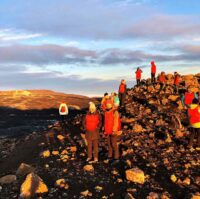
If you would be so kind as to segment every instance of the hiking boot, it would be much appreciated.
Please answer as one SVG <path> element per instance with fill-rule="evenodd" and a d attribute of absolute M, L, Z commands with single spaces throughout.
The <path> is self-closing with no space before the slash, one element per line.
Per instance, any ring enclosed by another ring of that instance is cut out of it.
<path fill-rule="evenodd" d="M 98 162 L 98 158 L 94 158 L 94 162 Z"/>
<path fill-rule="evenodd" d="M 89 162 L 93 159 L 91 158 L 87 158 L 86 161 Z"/>

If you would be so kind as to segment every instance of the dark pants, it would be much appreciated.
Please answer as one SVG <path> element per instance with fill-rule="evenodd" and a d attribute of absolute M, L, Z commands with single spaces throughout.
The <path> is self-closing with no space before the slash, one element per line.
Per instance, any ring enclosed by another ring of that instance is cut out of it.
<path fill-rule="evenodd" d="M 113 151 L 114 153 L 114 159 L 119 159 L 119 147 L 117 142 L 118 138 L 116 135 L 109 135 L 107 139 L 108 147 L 108 158 L 112 158 L 113 156 Z"/>
<path fill-rule="evenodd" d="M 151 73 L 151 82 L 154 83 L 156 82 L 155 73 Z"/>
<path fill-rule="evenodd" d="M 160 88 L 158 92 L 159 93 L 162 91 L 165 85 L 162 83 L 160 83 Z"/>
<path fill-rule="evenodd" d="M 140 79 L 135 80 L 137 81 L 137 86 L 141 85 L 140 84 Z"/>
<path fill-rule="evenodd" d="M 191 132 L 190 136 L 189 147 L 192 147 L 195 136 L 196 133 L 197 135 L 197 146 L 200 147 L 200 128 L 191 128 Z"/>
<path fill-rule="evenodd" d="M 123 107 L 124 107 L 126 95 L 126 93 L 119 93 L 120 106 Z"/>
<path fill-rule="evenodd" d="M 89 139 L 88 141 L 87 139 L 88 145 L 87 146 L 87 150 L 88 158 L 92 159 L 92 155 L 93 155 L 95 156 L 93 157 L 98 159 L 98 139 L 93 140 Z"/>
<path fill-rule="evenodd" d="M 178 94 L 178 86 L 174 84 L 173 86 L 174 88 L 174 93 L 177 94 Z"/>
<path fill-rule="evenodd" d="M 61 126 L 63 131 L 67 130 L 66 129 L 66 115 L 60 115 L 61 119 Z"/>

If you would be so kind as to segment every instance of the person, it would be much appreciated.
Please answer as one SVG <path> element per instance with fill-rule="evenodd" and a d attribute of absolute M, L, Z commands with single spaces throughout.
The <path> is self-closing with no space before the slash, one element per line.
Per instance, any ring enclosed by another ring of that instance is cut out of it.
<path fill-rule="evenodd" d="M 166 81 L 165 72 L 161 72 L 161 73 L 158 79 L 159 79 L 160 84 L 160 88 L 158 92 L 159 93 L 162 91 L 166 84 Z"/>
<path fill-rule="evenodd" d="M 59 114 L 61 118 L 61 124 L 63 128 L 65 128 L 66 122 L 66 117 L 68 114 L 69 113 L 68 108 L 65 102 L 63 100 L 59 107 Z"/>
<path fill-rule="evenodd" d="M 173 83 L 174 87 L 174 92 L 176 95 L 179 91 L 180 75 L 176 72 L 174 72 L 174 85 Z"/>
<path fill-rule="evenodd" d="M 191 131 L 189 143 L 189 147 L 192 147 L 193 146 L 193 142 L 195 137 L 195 134 L 197 134 L 197 147 L 200 147 L 200 108 L 198 99 L 194 98 L 192 101 L 192 104 L 189 105 L 188 112 L 189 120 L 191 128 Z"/>
<path fill-rule="evenodd" d="M 155 83 L 156 81 L 156 77 L 155 79 L 156 73 L 156 66 L 154 61 L 151 61 L 151 83 Z"/>
<path fill-rule="evenodd" d="M 141 85 L 140 84 L 141 78 L 142 70 L 138 67 L 135 73 L 136 73 L 136 76 L 137 86 Z"/>
<path fill-rule="evenodd" d="M 91 102 L 89 104 L 89 110 L 83 120 L 83 126 L 86 132 L 86 136 L 85 137 L 87 141 L 87 161 L 91 161 L 92 159 L 93 156 L 94 158 L 94 162 L 98 162 L 98 151 L 99 133 L 101 125 L 101 116 L 96 109 L 95 103 Z"/>
<path fill-rule="evenodd" d="M 104 92 L 104 97 L 102 99 L 101 104 L 101 108 L 104 112 L 106 108 L 106 104 L 109 99 L 109 96 L 107 92 L 105 94 Z"/>
<path fill-rule="evenodd" d="M 192 92 L 192 86 L 188 86 L 187 90 L 184 95 L 183 94 L 181 100 L 183 107 L 189 107 L 190 103 L 191 105 L 194 98 L 198 99 L 198 97 L 197 93 Z"/>
<path fill-rule="evenodd" d="M 123 107 L 124 107 L 126 95 L 127 86 L 126 85 L 126 81 L 123 79 L 122 78 L 119 88 L 118 95 L 120 103 L 120 106 Z"/>
<path fill-rule="evenodd" d="M 108 159 L 112 159 L 113 157 L 113 152 L 114 154 L 114 160 L 116 160 L 116 162 L 119 158 L 119 147 L 117 141 L 118 141 L 118 137 L 117 132 L 121 129 L 121 125 L 119 113 L 117 109 L 118 106 L 116 104 L 113 108 L 113 106 L 110 102 L 109 104 L 107 104 L 106 110 L 104 116 L 104 128 L 105 132 L 104 133 L 107 139 L 108 149 Z"/>

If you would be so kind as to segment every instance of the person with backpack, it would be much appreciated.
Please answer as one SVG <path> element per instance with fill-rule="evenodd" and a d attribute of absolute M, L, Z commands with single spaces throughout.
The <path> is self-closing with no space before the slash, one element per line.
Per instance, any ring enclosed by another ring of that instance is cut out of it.
<path fill-rule="evenodd" d="M 196 99 L 194 98 L 198 99 L 198 97 L 197 93 L 192 92 L 192 87 L 190 86 L 188 86 L 187 90 L 184 95 L 183 94 L 181 100 L 183 107 L 187 107 L 188 108 L 190 104 L 192 104 L 193 99 Z"/>
<path fill-rule="evenodd" d="M 174 92 L 176 95 L 179 91 L 180 75 L 176 72 L 174 72 L 174 85 L 173 83 L 174 88 Z"/>
<path fill-rule="evenodd" d="M 191 128 L 191 133 L 189 143 L 189 148 L 192 147 L 195 136 L 196 133 L 197 135 L 197 147 L 200 147 L 200 108 L 198 99 L 194 98 L 192 101 L 192 102 L 189 106 L 188 111 L 188 115 Z"/>
<path fill-rule="evenodd" d="M 102 121 L 102 120 L 101 116 L 96 109 L 95 103 L 91 102 L 89 104 L 89 110 L 83 120 L 83 128 L 85 129 L 86 133 L 87 147 L 87 160 L 88 162 L 92 160 L 93 156 L 94 158 L 94 162 L 98 162 L 98 151 L 99 133 L 101 127 Z"/>
<path fill-rule="evenodd" d="M 161 72 L 161 73 L 158 78 L 160 84 L 160 88 L 158 92 L 159 93 L 163 90 L 166 84 L 166 79 L 165 72 Z"/>
<path fill-rule="evenodd" d="M 126 83 L 127 82 L 123 79 L 122 78 L 119 88 L 118 95 L 120 103 L 120 106 L 123 107 L 124 107 L 126 95 L 127 88 Z"/>
<path fill-rule="evenodd" d="M 109 104 L 107 104 L 106 110 L 104 114 L 104 134 L 107 139 L 108 149 L 108 159 L 112 159 L 114 156 L 114 159 L 112 160 L 117 161 L 119 158 L 119 147 L 117 141 L 118 143 L 118 133 L 121 129 L 121 125 L 119 113 L 117 109 L 118 107 L 117 105 L 113 106 L 110 102 Z"/>
<path fill-rule="evenodd" d="M 141 77 L 143 71 L 138 67 L 135 73 L 136 75 L 137 86 L 139 86 L 140 85 Z"/>
<path fill-rule="evenodd" d="M 156 66 L 154 61 L 151 61 L 151 82 L 152 84 L 156 82 L 156 77 L 155 79 L 156 73 Z"/>
<path fill-rule="evenodd" d="M 65 126 L 66 124 L 66 118 L 68 114 L 69 113 L 68 108 L 65 102 L 63 100 L 59 107 L 59 114 L 61 118 L 61 124 Z"/>

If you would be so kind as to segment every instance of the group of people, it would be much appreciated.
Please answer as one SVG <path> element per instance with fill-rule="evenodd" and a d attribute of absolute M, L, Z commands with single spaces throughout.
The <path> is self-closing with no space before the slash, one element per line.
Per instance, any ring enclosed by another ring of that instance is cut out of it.
<path fill-rule="evenodd" d="M 86 133 L 87 147 L 87 161 L 89 162 L 93 160 L 93 162 L 98 162 L 99 156 L 98 157 L 99 152 L 98 148 L 99 144 L 100 132 L 103 132 L 103 137 L 107 139 L 108 153 L 108 159 L 115 161 L 118 161 L 119 157 L 119 151 L 118 140 L 119 136 L 122 132 L 121 129 L 121 125 L 119 109 L 123 110 L 125 105 L 125 101 L 127 90 L 126 82 L 123 78 L 120 83 L 118 93 L 113 92 L 111 95 L 105 92 L 103 99 L 102 97 L 101 106 L 99 110 L 93 102 L 90 102 L 88 111 L 84 117 L 82 124 L 84 129 Z M 197 142 L 198 147 L 200 147 L 200 112 L 199 99 L 197 94 L 192 91 L 191 86 L 189 86 L 186 92 L 182 95 L 181 100 L 183 106 L 187 109 L 191 130 L 190 138 L 189 143 L 189 147 L 193 147 L 193 141 L 196 133 L 198 135 Z M 159 82 L 160 86 L 159 93 L 162 91 L 166 84 L 166 76 L 164 72 L 161 72 L 156 81 L 156 65 L 153 60 L 151 63 L 151 80 L 152 86 Z M 68 110 L 67 106 L 64 101 L 60 104 L 59 111 L 61 118 L 62 122 L 65 122 L 66 116 L 68 114 Z M 176 72 L 174 72 L 174 82 L 173 86 L 175 95 L 179 93 L 180 75 Z M 141 81 L 142 71 L 138 66 L 136 74 L 137 85 L 140 85 Z"/>

